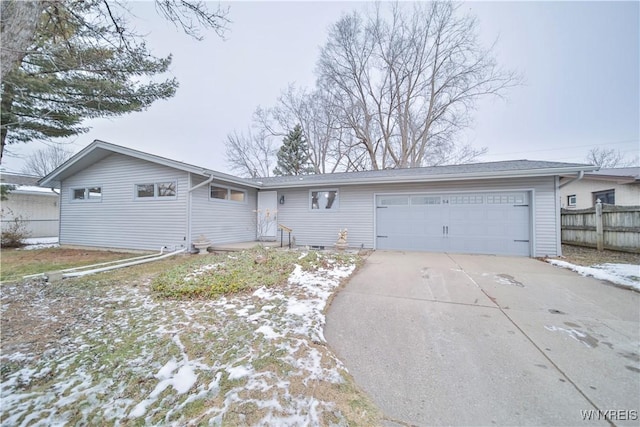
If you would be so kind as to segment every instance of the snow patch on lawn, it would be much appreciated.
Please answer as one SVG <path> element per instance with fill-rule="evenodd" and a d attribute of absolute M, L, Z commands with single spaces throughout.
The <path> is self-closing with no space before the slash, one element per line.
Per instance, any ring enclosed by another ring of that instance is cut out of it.
<path fill-rule="evenodd" d="M 181 412 L 195 401 L 207 402 L 195 422 L 219 425 L 230 416 L 237 416 L 248 405 L 258 408 L 251 423 L 258 425 L 318 425 L 326 421 L 322 414 L 329 413 L 339 426 L 347 422 L 333 402 L 322 400 L 309 391 L 319 384 L 342 384 L 344 367 L 326 347 L 323 332 L 327 300 L 354 270 L 354 265 L 343 266 L 325 259 L 329 268 L 307 272 L 297 265 L 285 285 L 272 288 L 262 287 L 250 294 L 207 300 L 155 300 L 144 286 L 121 286 L 87 302 L 88 325 L 72 325 L 67 339 L 38 357 L 22 352 L 2 355 L 2 363 L 19 363 L 21 368 L 3 376 L 0 385 L 0 418 L 8 425 L 61 425 L 69 423 L 84 425 L 106 422 L 113 425 L 127 424 L 130 418 L 144 424 L 183 425 L 194 423 Z M 216 267 L 212 264 L 193 271 L 191 278 Z M 45 311 L 46 301 L 42 300 L 33 310 Z M 20 289 L 11 288 L 11 292 L 18 294 Z"/>
<path fill-rule="evenodd" d="M 26 238 L 21 241 L 26 245 L 19 249 L 24 250 L 33 250 L 49 248 L 59 247 L 59 241 L 58 237 L 42 237 L 38 238 Z"/>
<path fill-rule="evenodd" d="M 640 291 L 640 266 L 631 264 L 622 264 L 608 263 L 587 267 L 572 264 L 568 262 L 554 259 L 547 259 L 547 262 L 555 266 L 569 269 L 587 277 L 593 277 L 600 280 L 605 280 L 618 285 Z"/>

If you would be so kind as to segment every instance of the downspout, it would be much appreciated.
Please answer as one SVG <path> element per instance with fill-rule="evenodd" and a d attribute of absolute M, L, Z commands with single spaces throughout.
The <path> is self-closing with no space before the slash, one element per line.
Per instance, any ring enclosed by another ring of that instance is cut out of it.
<path fill-rule="evenodd" d="M 559 189 L 560 189 L 567 185 L 580 180 L 584 177 L 584 171 L 580 170 L 576 176 L 560 184 L 560 177 L 556 175 L 557 184 L 556 195 L 555 199 L 556 207 L 556 221 L 557 225 L 556 230 L 556 235 L 557 247 L 556 251 L 558 256 L 562 256 L 561 217 L 561 210 L 562 202 L 560 199 Z"/>
<path fill-rule="evenodd" d="M 210 174 L 208 178 L 204 181 L 194 187 L 190 187 L 188 191 L 187 212 L 187 243 L 186 247 L 187 251 L 191 251 L 192 239 L 192 192 L 197 189 L 203 186 L 210 184 L 214 178 L 213 174 Z M 189 180 L 189 186 L 191 186 L 191 172 L 188 176 Z"/>
<path fill-rule="evenodd" d="M 558 188 L 562 188 L 567 185 L 579 180 L 581 180 L 584 176 L 584 171 L 579 171 L 577 176 L 573 178 L 569 179 L 569 180 L 559 184 Z"/>

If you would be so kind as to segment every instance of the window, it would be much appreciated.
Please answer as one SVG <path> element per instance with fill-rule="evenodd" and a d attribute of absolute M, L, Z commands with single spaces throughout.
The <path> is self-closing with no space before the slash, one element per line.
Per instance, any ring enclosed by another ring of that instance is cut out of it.
<path fill-rule="evenodd" d="M 247 195 L 246 191 L 232 188 L 219 186 L 210 185 L 210 199 L 215 200 L 222 200 L 236 202 L 245 203 Z"/>
<path fill-rule="evenodd" d="M 593 201 L 594 207 L 597 202 L 598 198 L 600 200 L 602 204 L 609 204 L 614 205 L 615 203 L 615 191 L 616 190 L 612 189 L 611 190 L 607 190 L 593 193 Z"/>
<path fill-rule="evenodd" d="M 567 203 L 568 207 L 575 207 L 576 205 L 576 195 L 570 195 L 568 196 L 567 197 Z"/>
<path fill-rule="evenodd" d="M 168 181 L 166 182 L 136 184 L 135 189 L 135 194 L 136 198 L 143 199 L 174 198 L 176 198 L 177 194 L 177 183 L 174 181 Z"/>
<path fill-rule="evenodd" d="M 156 184 L 158 197 L 176 197 L 177 193 L 176 192 L 176 183 L 174 182 L 164 182 L 162 183 L 158 183 Z"/>
<path fill-rule="evenodd" d="M 318 191 L 310 191 L 310 208 L 313 210 L 327 211 L 332 210 L 337 210 L 339 205 L 338 200 L 338 190 L 322 190 Z"/>
<path fill-rule="evenodd" d="M 143 198 L 148 197 L 153 198 L 155 195 L 155 188 L 154 184 L 137 184 L 136 186 L 137 190 L 136 195 L 139 198 Z"/>
<path fill-rule="evenodd" d="M 72 201 L 90 201 L 97 202 L 101 201 L 102 196 L 101 187 L 93 186 L 94 187 L 77 188 L 73 188 L 71 191 Z"/>
<path fill-rule="evenodd" d="M 379 204 L 382 206 L 404 206 L 402 205 L 408 206 L 409 202 L 409 197 L 407 196 L 384 196 L 386 197 L 381 197 L 379 200 Z"/>
<path fill-rule="evenodd" d="M 245 200 L 245 192 L 243 191 L 238 190 L 230 189 L 230 200 L 238 202 L 244 202 Z"/>

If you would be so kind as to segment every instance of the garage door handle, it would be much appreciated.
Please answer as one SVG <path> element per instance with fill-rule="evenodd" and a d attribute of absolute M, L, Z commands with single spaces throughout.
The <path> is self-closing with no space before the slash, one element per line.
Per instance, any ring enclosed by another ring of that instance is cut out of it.
<path fill-rule="evenodd" d="M 388 236 L 383 236 L 378 235 L 378 236 L 375 237 L 379 238 L 388 238 Z"/>
<path fill-rule="evenodd" d="M 514 242 L 529 242 L 529 240 L 514 240 Z"/>
<path fill-rule="evenodd" d="M 448 226 L 443 226 L 443 235 L 448 235 Z"/>

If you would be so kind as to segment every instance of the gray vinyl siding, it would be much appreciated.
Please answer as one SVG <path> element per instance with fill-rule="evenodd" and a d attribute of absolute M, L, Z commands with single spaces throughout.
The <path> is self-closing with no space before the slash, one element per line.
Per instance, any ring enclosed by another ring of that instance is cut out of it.
<path fill-rule="evenodd" d="M 374 194 L 402 192 L 430 192 L 435 193 L 444 192 L 522 190 L 532 191 L 533 213 L 532 224 L 534 245 L 533 256 L 556 255 L 558 250 L 555 190 L 555 177 L 537 177 L 530 178 L 483 180 L 417 184 L 395 184 L 344 186 L 338 187 L 329 185 L 320 187 L 297 189 L 278 189 L 278 198 L 285 195 L 285 205 L 279 205 L 278 222 L 292 229 L 298 245 L 316 245 L 330 247 L 336 242 L 339 229 L 348 228 L 348 241 L 350 245 L 356 247 L 373 248 L 375 223 Z M 339 189 L 339 207 L 337 211 L 322 212 L 309 210 L 309 190 Z"/>
<path fill-rule="evenodd" d="M 224 243 L 230 243 L 252 241 L 256 240 L 256 218 L 257 194 L 256 190 L 220 181 L 215 181 L 210 184 L 247 191 L 247 197 L 245 202 L 238 202 L 209 199 L 209 184 L 196 189 L 192 192 L 191 209 L 191 233 L 192 241 L 197 240 L 202 234 L 214 245 Z M 192 188 L 205 180 L 201 177 L 192 176 Z"/>
<path fill-rule="evenodd" d="M 180 170 L 118 154 L 113 154 L 107 157 L 63 181 L 61 188 L 61 205 L 60 244 L 115 248 L 150 250 L 158 250 L 164 245 L 173 250 L 186 246 L 187 216 L 188 173 Z M 177 181 L 177 197 L 173 199 L 135 199 L 135 184 L 154 183 L 164 181 Z M 97 202 L 71 201 L 72 188 L 100 186 L 102 190 L 102 200 Z"/>

